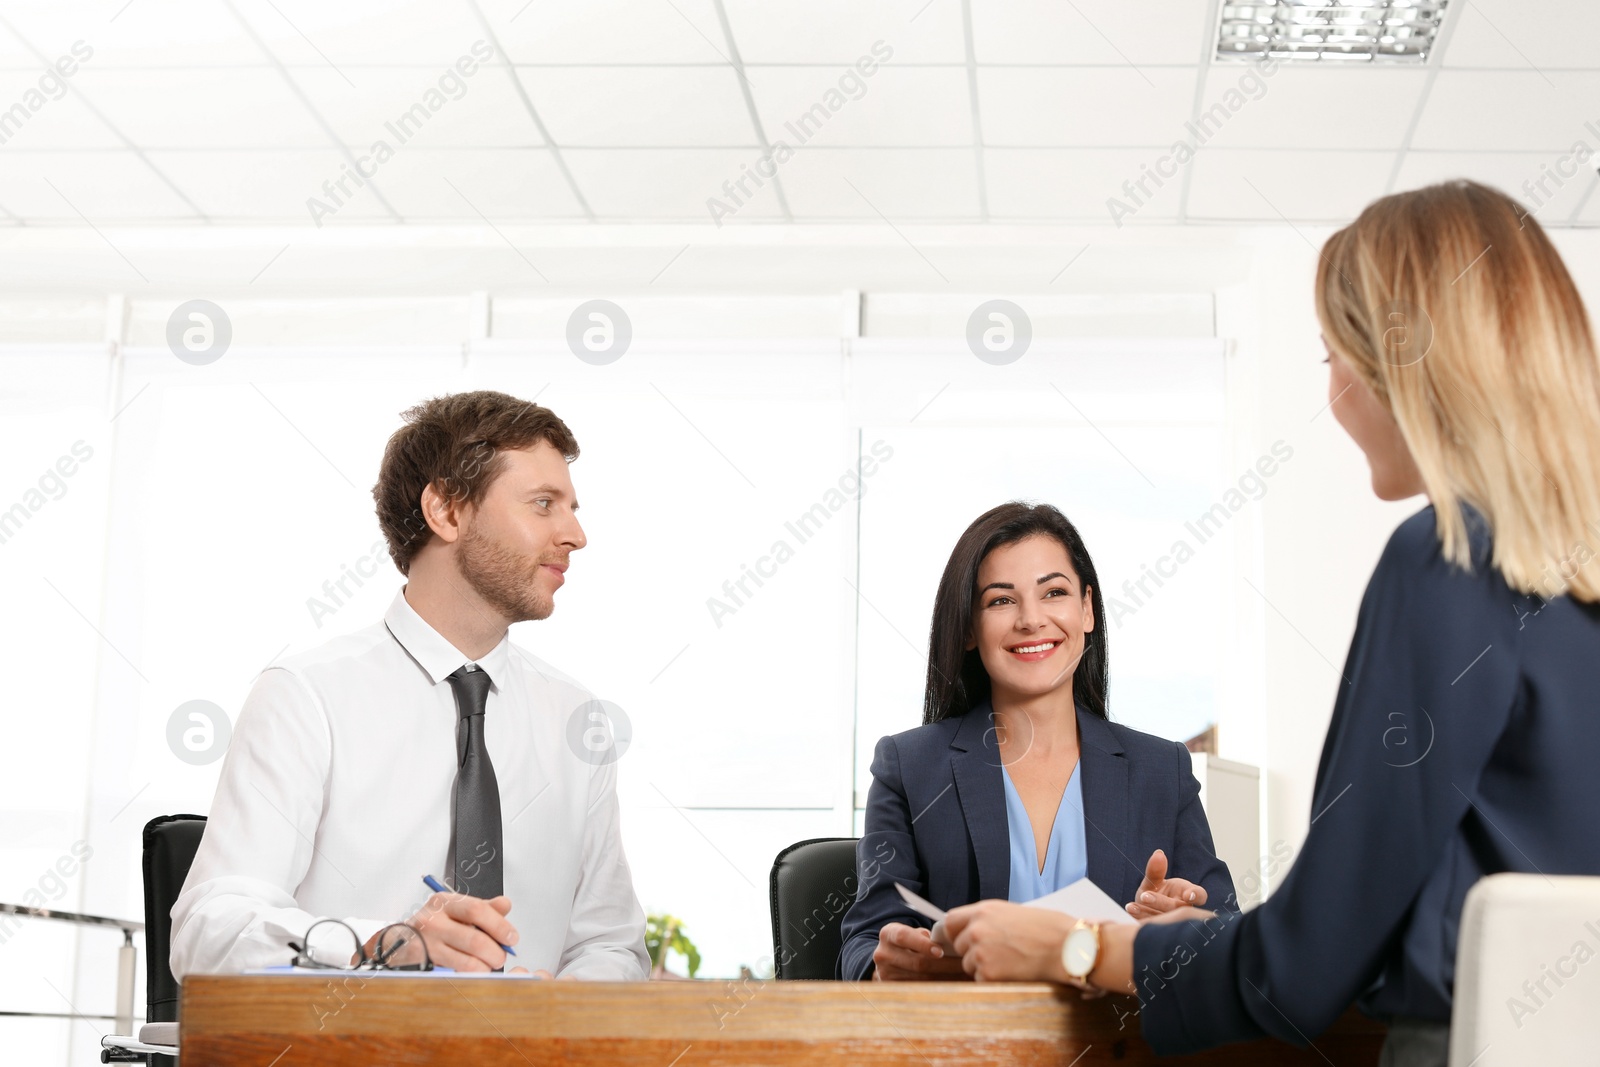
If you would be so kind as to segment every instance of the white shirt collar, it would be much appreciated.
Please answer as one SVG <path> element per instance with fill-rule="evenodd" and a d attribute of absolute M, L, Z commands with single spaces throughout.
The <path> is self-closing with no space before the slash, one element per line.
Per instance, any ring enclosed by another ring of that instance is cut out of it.
<path fill-rule="evenodd" d="M 440 683 L 464 664 L 474 663 L 488 674 L 497 691 L 509 676 L 509 633 L 488 653 L 474 662 L 437 631 L 408 604 L 402 586 L 385 615 L 385 624 L 397 641 L 428 675 L 434 684 Z"/>

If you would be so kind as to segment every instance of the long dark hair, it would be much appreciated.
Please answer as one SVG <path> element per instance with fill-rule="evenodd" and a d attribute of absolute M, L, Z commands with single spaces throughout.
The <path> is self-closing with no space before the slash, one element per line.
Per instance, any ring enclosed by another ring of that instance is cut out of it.
<path fill-rule="evenodd" d="M 1085 648 L 1073 676 L 1074 696 L 1092 715 L 1107 719 L 1108 671 L 1106 618 L 1101 588 L 1094 565 L 1075 526 L 1055 506 L 1014 501 L 995 507 L 977 518 L 959 538 L 940 579 L 931 623 L 924 707 L 924 724 L 961 715 L 991 697 L 991 682 L 977 649 L 965 648 L 973 627 L 974 591 L 981 562 L 995 549 L 1037 535 L 1051 536 L 1065 548 L 1083 586 L 1090 587 L 1096 630 L 1085 634 Z"/>

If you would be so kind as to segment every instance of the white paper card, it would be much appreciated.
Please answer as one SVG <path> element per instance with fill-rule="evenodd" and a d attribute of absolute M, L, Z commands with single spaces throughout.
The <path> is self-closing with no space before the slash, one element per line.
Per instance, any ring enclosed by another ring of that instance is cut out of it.
<path fill-rule="evenodd" d="M 1090 922 L 1136 924 L 1136 920 L 1094 883 L 1087 878 L 1083 878 L 1055 892 L 1028 902 L 1025 906 L 1046 908 L 1066 913 L 1080 919 Z"/>
<path fill-rule="evenodd" d="M 948 913 L 901 884 L 896 883 L 896 888 L 909 907 L 918 914 L 935 922 L 930 932 L 932 940 L 942 948 L 950 958 L 960 958 L 952 942 L 945 933 L 943 921 Z"/>
<path fill-rule="evenodd" d="M 896 888 L 909 907 L 918 914 L 935 921 L 943 920 L 947 913 L 919 895 L 908 889 L 902 884 L 896 883 Z"/>
<path fill-rule="evenodd" d="M 1060 890 L 1028 902 L 1024 906 L 1045 908 L 1065 913 L 1089 922 L 1135 924 L 1136 920 L 1088 878 L 1083 878 Z M 951 956 L 957 956 L 953 944 L 945 933 L 943 925 L 947 912 L 897 882 L 896 888 L 909 907 L 918 914 L 933 921 L 932 938 Z"/>

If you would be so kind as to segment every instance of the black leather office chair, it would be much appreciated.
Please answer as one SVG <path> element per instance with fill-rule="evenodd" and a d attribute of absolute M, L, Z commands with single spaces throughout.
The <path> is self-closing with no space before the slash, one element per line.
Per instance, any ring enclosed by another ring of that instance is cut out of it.
<path fill-rule="evenodd" d="M 144 891 L 147 986 L 146 1022 L 139 1035 L 144 1043 L 176 1044 L 176 1035 L 152 1037 L 153 1024 L 178 1022 L 179 986 L 169 967 L 171 923 L 170 912 L 188 875 L 205 828 L 205 816 L 179 814 L 155 818 L 144 826 L 142 867 Z M 151 1067 L 176 1067 L 178 1060 L 172 1056 L 148 1055 Z M 103 1051 L 102 1062 L 129 1062 L 145 1058 L 139 1054 L 109 1055 Z"/>
<path fill-rule="evenodd" d="M 841 927 L 843 915 L 855 898 L 857 884 L 856 838 L 822 838 L 798 842 L 777 854 L 771 871 L 770 882 L 773 941 L 774 978 L 784 980 L 810 979 L 835 980 L 842 942 Z"/>

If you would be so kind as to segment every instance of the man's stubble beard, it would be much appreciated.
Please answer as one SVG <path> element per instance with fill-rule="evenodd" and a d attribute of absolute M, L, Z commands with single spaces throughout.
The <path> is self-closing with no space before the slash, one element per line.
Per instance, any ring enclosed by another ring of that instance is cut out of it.
<path fill-rule="evenodd" d="M 476 529 L 469 529 L 463 536 L 456 558 L 457 567 L 463 578 L 479 596 L 510 623 L 545 619 L 553 613 L 552 598 L 541 597 L 536 584 L 540 563 L 530 562 Z"/>

